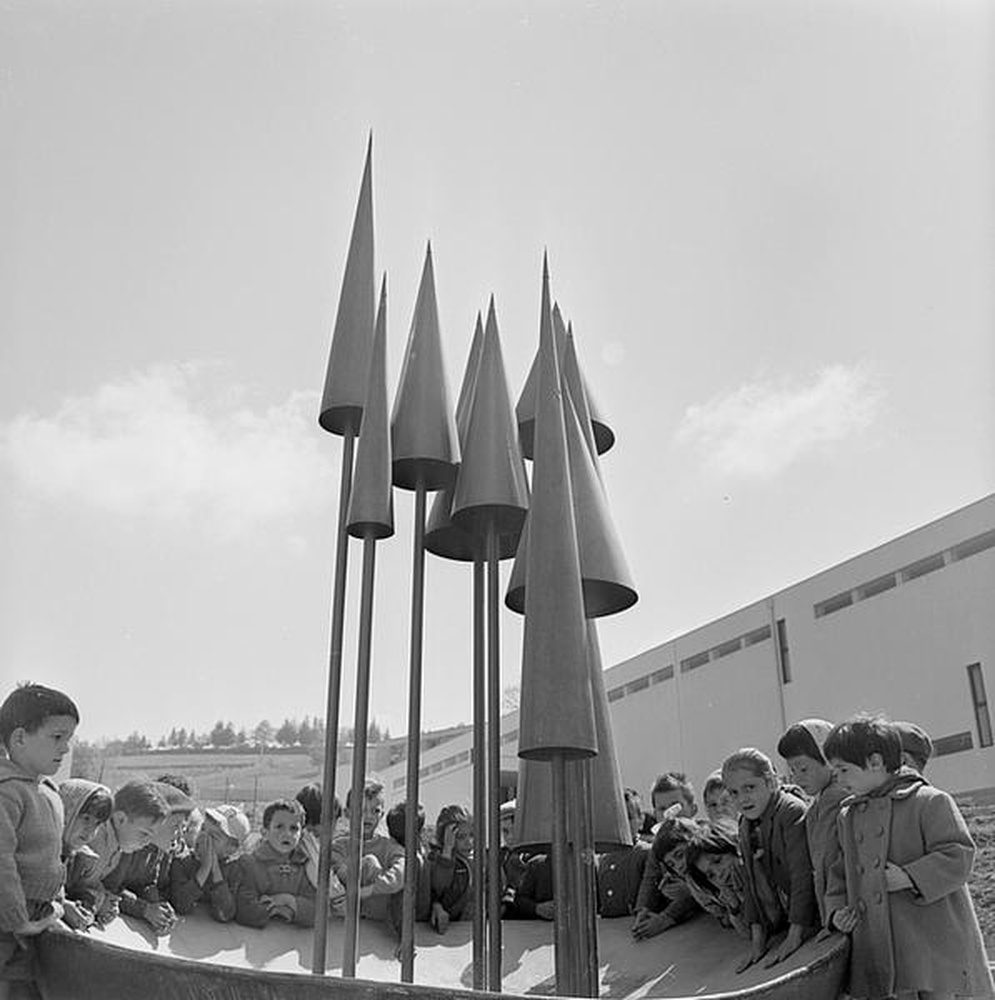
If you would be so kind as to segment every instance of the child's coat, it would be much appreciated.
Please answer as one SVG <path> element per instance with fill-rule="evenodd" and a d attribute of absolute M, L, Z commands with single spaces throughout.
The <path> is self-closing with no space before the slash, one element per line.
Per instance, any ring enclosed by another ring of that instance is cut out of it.
<path fill-rule="evenodd" d="M 238 923 L 253 927 L 263 927 L 270 922 L 269 912 L 260 897 L 288 893 L 295 897 L 296 911 L 293 921 L 296 925 L 313 926 L 315 911 L 315 889 L 308 879 L 305 870 L 307 856 L 299 846 L 283 855 L 264 841 L 251 854 L 240 856 L 230 871 L 235 890 L 236 908 L 235 918 Z"/>
<path fill-rule="evenodd" d="M 828 914 L 848 903 L 858 908 L 860 918 L 852 934 L 850 993 L 857 997 L 881 998 L 906 990 L 946 991 L 968 996 L 991 996 L 993 989 L 977 918 L 965 883 L 971 870 L 975 847 L 960 813 L 950 795 L 929 785 L 921 776 L 904 768 L 872 794 L 852 797 L 845 802 L 839 816 L 840 857 L 830 870 L 826 907 Z M 889 860 L 905 869 L 919 891 L 887 892 L 884 870 Z"/>

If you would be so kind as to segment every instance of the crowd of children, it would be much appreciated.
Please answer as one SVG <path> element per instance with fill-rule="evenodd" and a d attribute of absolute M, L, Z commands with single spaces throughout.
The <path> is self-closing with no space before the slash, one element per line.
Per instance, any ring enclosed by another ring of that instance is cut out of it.
<path fill-rule="evenodd" d="M 638 791 L 625 789 L 631 839 L 596 857 L 597 907 L 602 918 L 632 917 L 632 936 L 644 941 L 703 911 L 748 940 L 739 970 L 761 961 L 769 967 L 790 956 L 811 936 L 839 931 L 852 937 L 849 994 L 868 998 L 993 996 L 993 985 L 967 884 L 975 848 L 953 798 L 921 776 L 932 749 L 928 735 L 912 724 L 859 715 L 837 725 L 811 718 L 790 726 L 777 744 L 791 781 L 781 781 L 770 758 L 754 747 L 732 753 L 705 782 L 700 819 L 691 783 L 677 771 L 660 775 L 650 791 L 652 814 L 644 813 Z M 163 935 L 202 902 L 215 920 L 260 928 L 276 920 L 311 927 L 315 919 L 322 790 L 313 784 L 266 806 L 256 834 L 243 810 L 229 804 L 200 809 L 183 777 L 162 774 L 157 781 L 130 781 L 115 790 L 81 778 L 53 782 L 80 718 L 75 704 L 63 693 L 31 683 L 18 687 L 0 706 L 0 736 L 7 758 L 0 758 L 0 998 L 32 994 L 34 939 L 55 925 L 85 932 L 125 913 Z M 473 817 L 459 804 L 441 809 L 430 845 L 423 844 L 424 813 L 419 806 L 415 915 L 443 935 L 452 921 L 470 919 L 474 894 Z M 386 812 L 382 785 L 369 780 L 358 805 L 361 862 L 357 874 L 361 916 L 384 922 L 399 937 L 405 876 L 405 805 Z M 550 857 L 512 846 L 513 802 L 502 813 L 503 916 L 554 919 L 555 897 Z M 343 915 L 350 875 L 352 795 L 343 811 L 334 803 L 329 898 L 331 914 Z"/>

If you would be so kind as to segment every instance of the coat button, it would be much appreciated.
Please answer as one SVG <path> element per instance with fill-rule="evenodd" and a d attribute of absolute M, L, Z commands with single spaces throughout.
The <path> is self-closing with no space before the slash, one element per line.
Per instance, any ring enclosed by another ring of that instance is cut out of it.
<path fill-rule="evenodd" d="M 614 890 L 609 888 L 606 893 L 608 897 L 610 897 L 614 895 Z"/>
<path fill-rule="evenodd" d="M 874 898 L 875 903 L 880 904 L 882 901 L 882 895 L 880 892 L 876 892 Z"/>
<path fill-rule="evenodd" d="M 873 860 L 873 867 L 876 869 L 880 867 L 880 858 L 876 857 Z"/>
<path fill-rule="evenodd" d="M 866 912 L 866 903 L 863 899 L 859 900 L 857 905 L 858 911 L 862 914 Z"/>

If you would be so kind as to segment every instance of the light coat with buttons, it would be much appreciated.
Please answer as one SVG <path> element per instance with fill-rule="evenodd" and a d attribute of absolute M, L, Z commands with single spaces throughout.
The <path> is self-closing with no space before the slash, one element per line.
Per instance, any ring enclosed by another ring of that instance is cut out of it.
<path fill-rule="evenodd" d="M 956 804 L 948 794 L 929 785 L 920 775 L 904 768 L 870 794 L 849 797 L 842 806 L 838 822 L 841 854 L 829 871 L 826 899 L 826 917 L 847 904 L 856 907 L 860 918 L 853 931 L 849 991 L 855 998 L 884 998 L 901 991 L 928 990 L 977 997 L 992 997 L 993 988 L 977 918 L 966 885 L 976 849 Z M 888 893 L 884 868 L 889 861 L 905 869 L 915 888 Z"/>

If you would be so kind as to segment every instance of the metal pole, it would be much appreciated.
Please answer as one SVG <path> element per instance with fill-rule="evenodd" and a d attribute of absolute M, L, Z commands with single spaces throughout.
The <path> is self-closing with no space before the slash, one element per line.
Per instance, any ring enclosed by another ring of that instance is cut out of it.
<path fill-rule="evenodd" d="M 500 716 L 501 704 L 500 675 L 500 588 L 497 529 L 493 521 L 488 525 L 486 539 L 487 571 L 487 640 L 489 715 L 488 736 L 488 846 L 487 850 L 488 870 L 488 989 L 494 992 L 501 992 L 502 963 L 500 832 L 500 773 L 501 751 Z"/>
<path fill-rule="evenodd" d="M 598 997 L 600 973 L 598 948 L 597 919 L 596 862 L 593 821 L 593 784 L 592 780 L 593 758 L 585 758 L 578 762 L 577 770 L 579 777 L 578 798 L 581 805 L 577 848 L 578 864 L 578 883 L 582 891 L 581 904 L 582 908 L 580 924 L 581 994 L 590 997 Z"/>
<path fill-rule="evenodd" d="M 569 929 L 572 923 L 572 903 L 569 893 L 570 878 L 567 845 L 567 803 L 566 762 L 563 753 L 557 753 L 550 761 L 552 772 L 552 857 L 554 904 L 554 946 L 556 995 L 567 996 L 576 995 L 570 952 Z"/>
<path fill-rule="evenodd" d="M 424 544 L 426 489 L 423 477 L 419 474 L 415 492 L 415 526 L 413 547 L 408 729 L 405 828 L 405 879 L 402 909 L 401 968 L 401 981 L 411 983 L 414 977 L 414 927 L 417 884 L 417 816 L 419 787 L 424 597 L 424 573 L 425 553 Z"/>
<path fill-rule="evenodd" d="M 354 720 L 354 741 L 350 811 L 349 851 L 347 865 L 345 936 L 343 960 L 343 977 L 355 978 L 358 953 L 360 906 L 359 898 L 363 831 L 363 811 L 366 770 L 374 591 L 376 540 L 371 532 L 364 536 L 360 623 Z"/>
<path fill-rule="evenodd" d="M 487 967 L 486 962 L 487 948 L 486 901 L 484 889 L 486 884 L 487 830 L 487 779 L 485 734 L 486 716 L 485 634 L 485 566 L 483 558 L 475 557 L 473 565 L 473 785 L 474 841 L 473 876 L 474 883 L 473 910 L 473 989 L 481 990 L 485 989 Z"/>
<path fill-rule="evenodd" d="M 347 520 L 351 489 L 355 433 L 351 421 L 344 430 L 336 542 L 336 560 L 334 574 L 325 728 L 325 740 L 322 788 L 322 808 L 319 855 L 319 871 L 316 901 L 312 973 L 324 974 L 326 966 L 328 891 L 331 862 L 330 851 L 334 820 L 333 806 L 335 795 L 341 673 L 348 549 Z"/>

